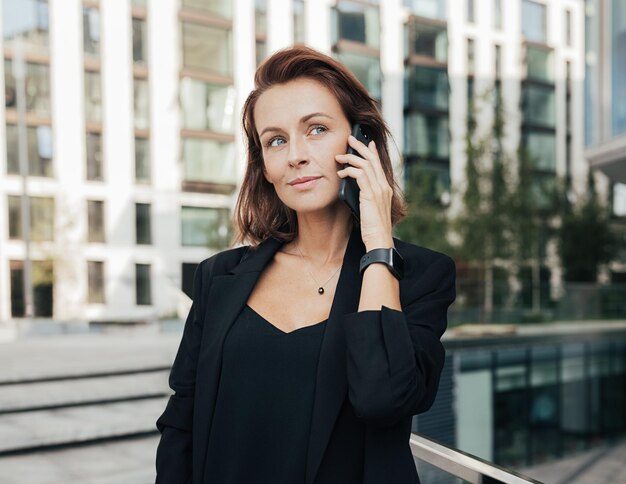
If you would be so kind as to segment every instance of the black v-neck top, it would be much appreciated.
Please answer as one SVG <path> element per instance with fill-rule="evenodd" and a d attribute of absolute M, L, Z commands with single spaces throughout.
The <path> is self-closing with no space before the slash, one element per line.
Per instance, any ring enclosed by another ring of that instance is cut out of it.
<path fill-rule="evenodd" d="M 215 484 L 293 484 L 304 483 L 307 451 L 320 347 L 327 320 L 286 333 L 272 324 L 246 305 L 233 324 L 224 342 L 222 366 L 215 410 L 208 443 L 204 482 Z"/>

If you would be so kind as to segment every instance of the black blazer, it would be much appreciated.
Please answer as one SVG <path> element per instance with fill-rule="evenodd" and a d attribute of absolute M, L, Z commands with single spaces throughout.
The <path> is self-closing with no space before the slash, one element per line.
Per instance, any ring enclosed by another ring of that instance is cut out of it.
<path fill-rule="evenodd" d="M 305 484 L 328 484 L 332 483 L 395 484 L 419 483 L 409 444 L 411 416 L 429 409 L 435 397 L 444 360 L 444 348 L 439 341 L 447 326 L 447 309 L 455 297 L 455 267 L 452 259 L 443 254 L 395 239 L 393 244 L 405 260 L 405 275 L 400 284 L 401 311 L 386 308 L 357 312 L 362 279 L 359 273 L 359 261 L 365 250 L 358 228 L 350 237 L 320 351 L 307 461 Z M 161 436 L 156 459 L 157 483 L 170 484 L 185 483 L 202 484 L 212 482 L 210 476 L 204 476 L 207 446 L 219 381 L 223 343 L 229 328 L 245 305 L 262 271 L 283 243 L 270 237 L 255 249 L 240 247 L 219 253 L 201 262 L 195 273 L 192 305 L 168 382 L 174 391 L 157 423 Z"/>

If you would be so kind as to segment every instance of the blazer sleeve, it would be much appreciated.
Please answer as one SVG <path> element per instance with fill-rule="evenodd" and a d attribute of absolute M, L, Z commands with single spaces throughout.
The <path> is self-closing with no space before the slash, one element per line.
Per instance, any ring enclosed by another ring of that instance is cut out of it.
<path fill-rule="evenodd" d="M 402 419 L 428 410 L 435 399 L 445 358 L 445 351 L 440 339 L 447 326 L 447 309 L 455 298 L 455 266 L 451 257 L 440 254 L 415 281 L 409 281 L 408 291 L 412 296 L 400 311 L 383 306 L 380 310 L 367 310 L 346 315 L 344 323 L 347 351 L 347 374 L 349 399 L 355 411 L 356 416 L 378 426 L 389 426 Z"/>
<path fill-rule="evenodd" d="M 156 425 L 161 434 L 156 455 L 157 484 L 181 484 L 191 482 L 192 462 L 192 435 L 193 411 L 197 361 L 202 333 L 202 326 L 204 311 L 202 294 L 205 289 L 203 282 L 204 275 L 208 270 L 205 261 L 199 264 L 195 272 L 192 292 L 193 302 L 184 326 L 182 338 L 169 376 L 169 385 L 174 392 L 170 397 L 164 412 L 157 420 Z"/>

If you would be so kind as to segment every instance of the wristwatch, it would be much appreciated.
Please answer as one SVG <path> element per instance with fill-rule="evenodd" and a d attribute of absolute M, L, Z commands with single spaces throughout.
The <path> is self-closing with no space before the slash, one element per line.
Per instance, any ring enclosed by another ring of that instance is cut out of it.
<path fill-rule="evenodd" d="M 373 263 L 381 263 L 385 264 L 392 274 L 400 281 L 404 275 L 404 260 L 400 255 L 396 249 L 393 247 L 391 248 L 379 248 L 368 251 L 360 260 L 360 271 L 361 275 L 368 266 Z"/>

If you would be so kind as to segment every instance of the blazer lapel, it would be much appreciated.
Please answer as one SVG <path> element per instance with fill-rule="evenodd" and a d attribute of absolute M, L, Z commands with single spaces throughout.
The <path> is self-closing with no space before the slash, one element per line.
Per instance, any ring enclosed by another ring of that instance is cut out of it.
<path fill-rule="evenodd" d="M 343 264 L 321 346 L 317 374 L 317 378 L 309 441 L 305 484 L 312 484 L 320 465 L 337 417 L 347 392 L 345 341 L 341 318 L 346 314 L 357 311 L 360 296 L 361 278 L 359 271 L 359 261 L 365 250 L 359 229 L 354 229 L 351 234 L 343 260 Z"/>
<path fill-rule="evenodd" d="M 196 408 L 194 414 L 194 448 L 202 450 L 200 454 L 194 454 L 193 471 L 193 482 L 203 482 L 204 470 L 212 417 L 214 412 L 222 360 L 222 353 L 225 336 L 247 301 L 262 271 L 284 242 L 271 238 L 263 242 L 254 250 L 248 248 L 248 256 L 226 274 L 213 276 L 209 291 L 204 318 L 204 328 L 198 361 L 196 379 Z"/>

